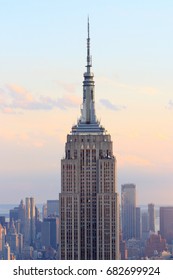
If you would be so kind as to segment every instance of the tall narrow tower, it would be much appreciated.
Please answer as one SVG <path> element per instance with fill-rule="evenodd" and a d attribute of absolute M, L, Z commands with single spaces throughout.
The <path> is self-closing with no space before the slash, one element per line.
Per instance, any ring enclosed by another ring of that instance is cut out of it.
<path fill-rule="evenodd" d="M 148 205 L 148 218 L 149 222 L 148 220 L 149 224 L 149 231 L 155 232 L 155 214 L 154 205 L 155 204 L 151 203 L 149 204 Z"/>
<path fill-rule="evenodd" d="M 105 259 L 118 259 L 119 253 L 119 213 L 118 196 L 116 188 L 116 160 L 113 153 L 111 137 L 100 124 L 96 119 L 94 95 L 94 75 L 91 71 L 92 64 L 90 52 L 90 48 L 89 19 L 88 22 L 87 57 L 86 73 L 84 73 L 83 90 L 83 102 L 81 112 L 81 116 L 77 124 L 72 127 L 71 133 L 67 135 L 67 141 L 65 147 L 65 158 L 61 160 L 61 182 L 60 205 L 60 259 L 80 260 Z"/>
<path fill-rule="evenodd" d="M 136 186 L 133 184 L 125 184 L 121 186 L 121 202 L 122 222 L 122 227 L 123 239 L 126 240 L 137 237 L 136 236 Z"/>
<path fill-rule="evenodd" d="M 35 202 L 34 198 L 28 198 L 27 196 L 26 201 L 26 205 L 25 222 L 25 243 L 28 245 L 32 245 L 34 244 L 36 231 L 35 224 Z"/>

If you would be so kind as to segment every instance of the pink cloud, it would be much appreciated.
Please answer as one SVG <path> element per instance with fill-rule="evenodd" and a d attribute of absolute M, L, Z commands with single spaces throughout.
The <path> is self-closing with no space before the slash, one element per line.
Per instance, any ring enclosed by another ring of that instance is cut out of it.
<path fill-rule="evenodd" d="M 10 113 L 14 113 L 18 112 L 17 109 L 26 110 L 51 110 L 54 108 L 58 108 L 62 110 L 79 106 L 80 102 L 79 98 L 73 94 L 71 94 L 65 95 L 60 98 L 55 99 L 51 98 L 48 96 L 40 96 L 37 98 L 30 92 L 24 88 L 14 84 L 12 85 L 8 85 L 3 89 L 0 90 L 0 108 L 2 112 L 10 114 Z"/>
<path fill-rule="evenodd" d="M 5 114 L 16 114 L 16 112 L 13 108 L 7 107 L 3 108 L 2 107 L 2 112 Z"/>
<path fill-rule="evenodd" d="M 32 102 L 33 101 L 33 97 L 31 93 L 30 93 L 24 88 L 14 84 L 10 85 L 7 85 L 7 87 L 9 90 L 9 94 L 16 99 L 21 100 L 25 100 L 29 102 Z"/>
<path fill-rule="evenodd" d="M 57 106 L 62 109 L 64 109 L 68 107 L 76 107 L 80 105 L 81 101 L 78 97 L 73 95 L 74 96 L 70 95 L 64 95 L 63 97 L 58 99 L 57 102 Z"/>
<path fill-rule="evenodd" d="M 53 99 L 49 97 L 40 97 L 40 101 L 43 101 L 41 102 L 49 104 L 53 107 L 56 107 L 62 110 L 66 110 L 67 108 L 71 108 L 76 107 L 80 105 L 80 101 L 81 101 L 77 96 L 73 95 L 63 95 L 61 98 Z"/>

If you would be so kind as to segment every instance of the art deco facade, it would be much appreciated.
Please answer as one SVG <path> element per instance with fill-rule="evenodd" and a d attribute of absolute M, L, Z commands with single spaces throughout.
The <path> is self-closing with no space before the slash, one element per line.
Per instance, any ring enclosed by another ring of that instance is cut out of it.
<path fill-rule="evenodd" d="M 119 215 L 118 196 L 116 188 L 116 160 L 113 154 L 111 137 L 100 124 L 97 120 L 95 115 L 94 86 L 93 74 L 91 70 L 90 41 L 89 32 L 89 22 L 88 25 L 87 52 L 87 61 L 86 72 L 84 73 L 83 90 L 83 105 L 81 111 L 81 116 L 77 124 L 73 126 L 71 132 L 67 137 L 67 141 L 65 147 L 65 157 L 61 162 L 61 183 L 60 206 L 60 258 L 73 260 L 82 259 L 86 260 L 99 259 L 118 259 L 119 253 Z"/>

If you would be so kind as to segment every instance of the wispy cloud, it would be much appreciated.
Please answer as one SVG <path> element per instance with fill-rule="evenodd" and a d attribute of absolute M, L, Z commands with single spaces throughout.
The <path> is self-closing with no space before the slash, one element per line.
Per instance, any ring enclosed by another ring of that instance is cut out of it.
<path fill-rule="evenodd" d="M 168 105 L 167 103 L 166 109 L 172 110 L 173 108 L 173 101 L 171 100 L 169 100 Z"/>
<path fill-rule="evenodd" d="M 64 95 L 60 98 L 54 99 L 48 96 L 40 96 L 36 98 L 33 94 L 24 88 L 17 85 L 8 85 L 5 87 L 0 89 L 0 108 L 1 112 L 8 114 L 13 114 L 18 112 L 18 109 L 23 110 L 51 110 L 54 108 L 58 108 L 62 110 L 65 110 L 69 108 L 73 108 L 79 106 L 80 102 L 79 98 L 73 94 Z"/>
<path fill-rule="evenodd" d="M 60 108 L 58 109 L 66 110 L 68 108 L 73 108 L 78 107 L 81 103 L 81 101 L 77 96 L 73 95 L 65 95 L 61 98 L 59 98 L 55 101 L 54 106 Z"/>
<path fill-rule="evenodd" d="M 107 99 L 101 99 L 99 100 L 102 105 L 108 109 L 115 111 L 117 111 L 121 110 L 126 109 L 126 106 L 122 105 L 116 105 L 112 103 Z"/>
<path fill-rule="evenodd" d="M 1 111 L 5 114 L 16 114 L 17 113 L 13 108 L 7 107 L 3 107 L 5 108 L 1 108 Z"/>

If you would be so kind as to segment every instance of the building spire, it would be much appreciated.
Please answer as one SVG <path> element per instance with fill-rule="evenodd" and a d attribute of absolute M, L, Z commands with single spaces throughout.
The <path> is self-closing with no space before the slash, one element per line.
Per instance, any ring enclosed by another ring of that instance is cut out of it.
<path fill-rule="evenodd" d="M 90 53 L 90 25 L 89 18 L 88 16 L 87 29 L 87 59 L 86 72 L 84 73 L 83 88 L 83 103 L 81 107 L 81 116 L 77 124 L 78 125 L 73 126 L 72 129 L 72 133 L 76 134 L 81 133 L 83 134 L 88 133 L 96 133 L 103 134 L 105 130 L 100 124 L 97 120 L 95 110 L 95 90 L 94 75 L 91 71 L 92 63 L 92 61 Z"/>
<path fill-rule="evenodd" d="M 88 18 L 88 31 L 87 46 L 87 67 L 86 65 L 87 69 L 87 72 L 90 72 L 90 68 L 92 65 L 90 53 L 90 30 L 89 15 Z"/>

